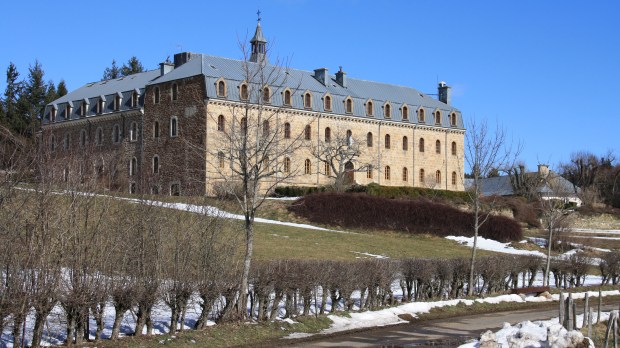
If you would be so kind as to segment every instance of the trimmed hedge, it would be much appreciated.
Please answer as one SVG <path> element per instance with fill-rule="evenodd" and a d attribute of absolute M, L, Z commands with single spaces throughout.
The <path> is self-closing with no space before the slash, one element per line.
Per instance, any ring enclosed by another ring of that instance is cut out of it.
<path fill-rule="evenodd" d="M 398 200 L 372 196 L 361 193 L 319 193 L 306 196 L 287 208 L 296 214 L 316 223 L 340 226 L 347 228 L 386 229 L 415 234 L 430 234 L 444 237 L 449 235 L 468 236 L 473 236 L 473 214 L 458 209 L 445 204 L 432 202 L 425 200 Z M 523 237 L 522 230 L 518 222 L 507 217 L 491 215 L 485 223 L 479 229 L 479 236 L 503 242 L 519 240 Z"/>

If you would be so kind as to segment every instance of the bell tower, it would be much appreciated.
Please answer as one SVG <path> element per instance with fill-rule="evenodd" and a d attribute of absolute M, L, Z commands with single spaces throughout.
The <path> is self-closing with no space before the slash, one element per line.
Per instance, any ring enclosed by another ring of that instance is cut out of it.
<path fill-rule="evenodd" d="M 263 37 L 262 29 L 260 24 L 261 20 L 260 13 L 260 9 L 257 13 L 258 19 L 256 28 L 254 36 L 250 41 L 251 45 L 251 51 L 250 62 L 263 63 L 261 62 L 268 63 L 266 53 L 266 46 L 267 42 L 264 36 Z"/>

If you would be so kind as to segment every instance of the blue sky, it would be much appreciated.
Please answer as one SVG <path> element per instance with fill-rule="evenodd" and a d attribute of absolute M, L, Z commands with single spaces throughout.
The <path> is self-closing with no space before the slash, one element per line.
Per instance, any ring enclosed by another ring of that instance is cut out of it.
<path fill-rule="evenodd" d="M 446 81 L 453 89 L 452 104 L 461 110 L 466 121 L 474 117 L 500 123 L 515 141 L 523 142 L 522 159 L 531 170 L 540 162 L 554 167 L 575 151 L 587 150 L 601 155 L 611 150 L 620 158 L 620 108 L 613 104 L 620 100 L 620 43 L 618 21 L 620 1 L 451 1 L 272 0 L 236 1 L 64 1 L 5 1 L 0 16 L 0 31 L 3 35 L 0 57 L 0 90 L 5 91 L 5 69 L 11 61 L 16 64 L 22 76 L 26 76 L 28 66 L 38 59 L 46 72 L 46 78 L 55 82 L 65 79 L 70 90 L 101 78 L 104 69 L 114 59 L 121 64 L 135 54 L 148 69 L 156 68 L 160 62 L 180 51 L 189 51 L 233 58 L 242 58 L 238 42 L 252 36 L 256 22 L 256 11 L 260 7 L 264 32 L 272 47 L 272 59 L 288 60 L 291 67 L 308 70 L 326 66 L 332 74 L 340 67 L 351 77 L 414 87 L 426 93 L 436 93 L 436 81 Z"/>

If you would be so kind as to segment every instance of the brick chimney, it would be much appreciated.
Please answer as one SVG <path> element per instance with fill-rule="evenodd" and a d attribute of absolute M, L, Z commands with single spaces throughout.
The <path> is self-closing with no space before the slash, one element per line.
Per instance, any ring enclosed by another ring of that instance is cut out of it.
<path fill-rule="evenodd" d="M 446 83 L 442 81 L 443 82 L 439 82 L 438 87 L 438 100 L 446 104 L 450 105 L 451 101 L 451 93 L 450 88 Z"/>
<path fill-rule="evenodd" d="M 327 73 L 328 69 L 326 68 L 319 68 L 314 70 L 314 78 L 318 81 L 324 85 L 327 85 L 328 74 Z"/>
<path fill-rule="evenodd" d="M 347 87 L 346 82 L 346 73 L 342 71 L 342 66 L 340 66 L 339 69 L 339 71 L 335 74 L 336 78 L 336 82 L 341 86 L 345 88 Z"/>

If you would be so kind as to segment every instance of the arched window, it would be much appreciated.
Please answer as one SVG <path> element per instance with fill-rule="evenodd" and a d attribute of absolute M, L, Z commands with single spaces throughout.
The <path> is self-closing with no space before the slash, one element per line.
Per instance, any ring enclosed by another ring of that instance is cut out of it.
<path fill-rule="evenodd" d="M 384 169 L 384 176 L 385 180 L 390 180 L 390 174 L 391 176 L 390 170 L 390 166 L 386 166 Z"/>
<path fill-rule="evenodd" d="M 304 174 L 311 174 L 311 163 L 310 159 L 306 159 L 304 162 Z"/>
<path fill-rule="evenodd" d="M 347 98 L 345 104 L 345 112 L 350 114 L 353 113 L 353 107 L 352 100 L 351 98 Z"/>
<path fill-rule="evenodd" d="M 180 183 L 176 182 L 178 183 L 172 183 L 170 186 L 170 195 L 173 196 L 180 196 L 181 190 Z"/>
<path fill-rule="evenodd" d="M 391 147 L 391 141 L 390 136 L 391 135 L 387 134 L 385 136 L 385 147 L 386 149 L 390 149 Z"/>
<path fill-rule="evenodd" d="M 454 157 L 455 156 L 457 155 L 457 146 L 456 142 L 452 142 L 451 147 L 451 153 Z"/>
<path fill-rule="evenodd" d="M 96 131 L 96 144 L 100 146 L 101 145 L 103 145 L 103 132 L 102 128 L 98 127 Z"/>
<path fill-rule="evenodd" d="M 131 194 L 135 194 L 137 189 L 136 183 L 135 182 L 131 182 L 129 188 L 129 193 Z"/>
<path fill-rule="evenodd" d="M 64 150 L 68 150 L 70 146 L 70 137 L 69 133 L 67 133 L 64 135 L 63 144 L 63 148 Z"/>
<path fill-rule="evenodd" d="M 450 123 L 452 127 L 456 126 L 457 122 L 457 118 L 455 113 L 451 113 L 450 118 Z"/>
<path fill-rule="evenodd" d="M 118 125 L 116 123 L 113 128 L 113 133 L 112 137 L 113 143 L 117 144 L 118 143 L 120 142 L 120 129 Z"/>
<path fill-rule="evenodd" d="M 386 104 L 384 107 L 384 117 L 386 118 L 390 118 L 391 116 L 391 108 L 390 104 Z"/>
<path fill-rule="evenodd" d="M 425 143 L 424 138 L 420 138 L 419 145 L 419 152 L 424 152 L 425 150 Z"/>
<path fill-rule="evenodd" d="M 218 154 L 218 165 L 220 169 L 224 169 L 225 167 L 225 156 L 223 152 L 221 151 L 219 151 Z"/>
<path fill-rule="evenodd" d="M 247 121 L 246 117 L 242 117 L 240 122 L 240 126 L 242 134 L 243 135 L 247 134 L 247 130 L 248 126 L 247 125 Z"/>
<path fill-rule="evenodd" d="M 269 87 L 264 87 L 262 93 L 262 101 L 265 103 L 269 103 L 270 101 L 270 97 L 271 93 Z"/>
<path fill-rule="evenodd" d="M 424 169 L 420 169 L 419 174 L 419 180 L 421 184 L 422 182 L 422 185 L 425 181 L 425 171 Z"/>
<path fill-rule="evenodd" d="M 291 163 L 290 159 L 289 157 L 285 157 L 284 160 L 284 173 L 290 173 L 291 169 L 290 167 Z"/>
<path fill-rule="evenodd" d="M 86 146 L 87 141 L 86 130 L 82 129 L 80 133 L 80 145 L 82 148 Z"/>
<path fill-rule="evenodd" d="M 306 125 L 304 132 L 304 136 L 305 140 L 311 140 L 311 127 L 310 125 Z"/>
<path fill-rule="evenodd" d="M 270 131 L 270 124 L 269 120 L 265 120 L 263 121 L 262 130 L 262 135 L 266 137 L 267 136 L 269 135 Z"/>
<path fill-rule="evenodd" d="M 403 106 L 402 109 L 402 118 L 403 120 L 407 120 L 409 119 L 409 115 L 408 108 L 407 106 Z"/>
<path fill-rule="evenodd" d="M 331 98 L 328 94 L 324 99 L 324 109 L 327 111 L 331 111 L 332 109 L 332 105 Z"/>
<path fill-rule="evenodd" d="M 159 139 L 160 135 L 160 126 L 158 121 L 155 121 L 153 127 L 153 135 L 154 139 Z"/>
<path fill-rule="evenodd" d="M 159 87 L 155 87 L 154 92 L 154 102 L 155 104 L 159 104 L 160 100 L 160 91 Z"/>
<path fill-rule="evenodd" d="M 130 141 L 137 141 L 138 137 L 138 126 L 136 122 L 132 122 L 131 124 L 130 131 Z"/>
<path fill-rule="evenodd" d="M 225 97 L 226 95 L 226 85 L 224 81 L 220 80 L 219 82 L 218 80 L 218 86 L 217 93 L 219 97 Z"/>
<path fill-rule="evenodd" d="M 440 140 L 436 140 L 435 147 L 436 153 L 439 154 L 441 153 L 441 144 Z"/>
<path fill-rule="evenodd" d="M 291 135 L 291 128 L 290 123 L 286 122 L 284 125 L 284 138 L 286 139 L 290 139 Z"/>
<path fill-rule="evenodd" d="M 156 155 L 153 157 L 152 164 L 152 170 L 153 174 L 158 174 L 159 172 L 159 157 L 160 156 Z"/>
<path fill-rule="evenodd" d="M 373 177 L 373 169 L 372 165 L 368 165 L 366 172 L 367 176 L 367 179 L 372 179 Z"/>
<path fill-rule="evenodd" d="M 244 83 L 244 84 L 241 85 L 240 92 L 240 96 L 242 100 L 247 100 L 249 99 L 248 86 L 248 85 Z"/>
<path fill-rule="evenodd" d="M 137 172 L 137 159 L 138 158 L 134 157 L 130 160 L 129 167 L 129 175 L 132 176 L 136 174 Z"/>
<path fill-rule="evenodd" d="M 423 108 L 420 108 L 418 111 L 418 121 L 421 123 L 425 123 L 425 112 Z"/>
<path fill-rule="evenodd" d="M 284 95 L 284 105 L 289 106 L 291 106 L 291 91 L 289 90 L 285 90 Z"/>
<path fill-rule="evenodd" d="M 435 174 L 435 176 L 436 184 L 440 184 L 441 182 L 441 171 L 437 170 Z"/>
<path fill-rule="evenodd" d="M 441 122 L 441 114 L 439 110 L 438 109 L 435 113 L 435 124 L 440 124 Z"/>
<path fill-rule="evenodd" d="M 403 167 L 402 172 L 402 180 L 405 182 L 409 181 L 408 180 L 408 169 L 405 167 Z"/>
<path fill-rule="evenodd" d="M 172 85 L 172 100 L 174 101 L 178 100 L 178 86 L 176 83 Z"/>
<path fill-rule="evenodd" d="M 55 107 L 51 107 L 53 108 L 50 111 L 50 122 L 55 122 L 56 120 L 56 111 Z"/>
<path fill-rule="evenodd" d="M 311 110 L 312 106 L 311 94 L 309 93 L 305 93 L 304 96 L 304 107 Z"/>
<path fill-rule="evenodd" d="M 269 170 L 270 161 L 269 156 L 265 156 L 263 159 L 263 167 L 267 170 Z"/>
<path fill-rule="evenodd" d="M 325 142 L 330 142 L 331 140 L 331 129 L 328 127 L 325 128 L 325 132 L 324 136 L 325 134 L 324 140 L 325 138 Z"/>
<path fill-rule="evenodd" d="M 366 104 L 366 114 L 369 116 L 373 116 L 373 102 L 369 100 Z"/>
<path fill-rule="evenodd" d="M 452 172 L 452 179 L 451 177 L 452 185 L 455 186 L 456 186 L 457 180 L 457 174 L 456 172 Z"/>
<path fill-rule="evenodd" d="M 329 164 L 327 163 L 325 163 L 324 166 L 325 175 L 327 176 L 331 176 L 331 168 Z"/>
<path fill-rule="evenodd" d="M 173 116 L 170 120 L 170 136 L 173 137 L 177 137 L 178 135 L 178 120 L 176 116 Z"/>
<path fill-rule="evenodd" d="M 54 135 L 51 135 L 50 142 L 50 149 L 52 152 L 55 151 L 56 145 L 56 140 Z"/>
<path fill-rule="evenodd" d="M 408 149 L 408 140 L 407 136 L 403 136 L 402 143 L 402 149 L 405 151 L 409 150 Z"/>
<path fill-rule="evenodd" d="M 225 118 L 223 115 L 219 115 L 218 118 L 217 126 L 217 130 L 223 132 L 225 131 Z"/>
<path fill-rule="evenodd" d="M 367 147 L 372 147 L 373 145 L 373 134 L 370 132 L 368 132 L 367 135 Z"/>

